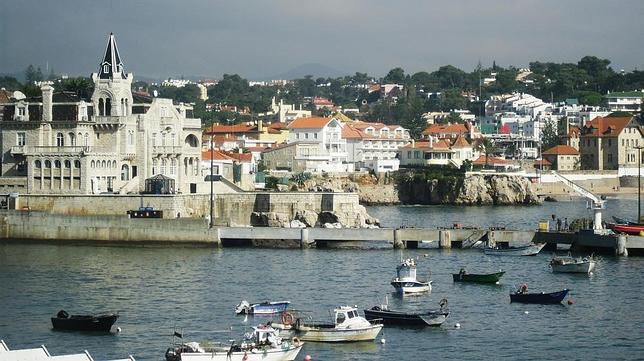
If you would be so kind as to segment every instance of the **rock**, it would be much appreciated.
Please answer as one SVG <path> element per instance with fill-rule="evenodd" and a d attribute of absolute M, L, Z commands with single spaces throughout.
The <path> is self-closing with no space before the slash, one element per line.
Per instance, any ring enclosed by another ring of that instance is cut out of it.
<path fill-rule="evenodd" d="M 281 184 L 277 184 L 277 191 L 280 192 L 288 192 L 289 190 L 289 186 L 287 185 Z"/>
<path fill-rule="evenodd" d="M 303 223 L 296 219 L 295 219 L 290 222 L 290 228 L 306 228 L 307 226 L 307 225 Z"/>
<path fill-rule="evenodd" d="M 316 223 L 318 218 L 318 214 L 315 212 L 308 210 L 300 210 L 302 211 L 297 211 L 295 216 L 294 218 L 303 224 L 307 227 L 314 227 Z"/>
<path fill-rule="evenodd" d="M 324 211 L 325 212 L 320 212 L 318 216 L 317 223 L 321 224 L 332 223 L 337 223 L 339 222 L 339 218 L 336 214 L 332 212 Z"/>

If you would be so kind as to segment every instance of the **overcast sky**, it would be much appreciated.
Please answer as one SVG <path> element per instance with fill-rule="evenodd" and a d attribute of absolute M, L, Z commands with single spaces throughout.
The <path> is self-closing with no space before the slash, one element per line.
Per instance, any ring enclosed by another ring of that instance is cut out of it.
<path fill-rule="evenodd" d="M 451 0 L 441 1 L 419 0 L 326 0 L 322 1 L 292 0 L 7 0 L 0 6 L 0 73 L 22 72 L 29 63 L 45 67 L 46 62 L 59 73 L 87 75 L 97 70 L 109 33 L 114 32 L 126 70 L 141 75 L 161 78 L 180 75 L 193 75 L 219 77 L 224 73 L 237 73 L 249 79 L 274 76 L 306 63 L 320 63 L 345 73 L 364 72 L 377 77 L 385 75 L 389 69 L 400 66 L 408 73 L 436 70 L 440 65 L 451 64 L 470 72 L 479 61 L 487 67 L 495 60 L 498 65 L 524 67 L 531 61 L 576 62 L 586 54 L 611 59 L 613 69 L 644 69 L 644 0 Z"/>

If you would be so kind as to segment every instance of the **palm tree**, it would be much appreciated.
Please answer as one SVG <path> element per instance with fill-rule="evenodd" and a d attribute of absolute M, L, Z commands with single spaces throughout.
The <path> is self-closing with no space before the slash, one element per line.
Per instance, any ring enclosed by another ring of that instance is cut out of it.
<path fill-rule="evenodd" d="M 497 150 L 497 148 L 493 141 L 488 138 L 484 138 L 476 145 L 477 149 L 485 154 L 485 168 L 488 168 L 489 155 L 495 153 Z"/>

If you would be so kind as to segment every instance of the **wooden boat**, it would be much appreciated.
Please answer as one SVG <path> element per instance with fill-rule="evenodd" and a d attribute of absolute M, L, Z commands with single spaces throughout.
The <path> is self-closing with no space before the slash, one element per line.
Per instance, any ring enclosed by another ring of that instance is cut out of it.
<path fill-rule="evenodd" d="M 391 285 L 395 288 L 397 292 L 401 294 L 427 292 L 431 291 L 431 281 L 428 279 L 417 279 L 417 273 L 416 262 L 410 258 L 402 261 L 396 268 L 397 276 L 391 281 Z"/>
<path fill-rule="evenodd" d="M 500 271 L 495 273 L 487 274 L 474 274 L 468 273 L 465 269 L 461 269 L 458 274 L 453 274 L 453 282 L 462 282 L 481 283 L 498 284 L 500 279 L 504 275 L 505 271 Z"/>
<path fill-rule="evenodd" d="M 303 343 L 296 338 L 289 340 L 285 340 L 280 337 L 278 331 L 270 325 L 261 325 L 253 328 L 252 334 L 245 335 L 244 339 L 238 342 L 234 340 L 231 344 L 215 343 L 204 343 L 190 342 L 181 344 L 167 349 L 165 355 L 166 361 L 287 361 L 294 360 L 303 347 Z"/>
<path fill-rule="evenodd" d="M 432 326 L 437 327 L 446 321 L 449 315 L 449 311 L 447 305 L 447 300 L 444 299 L 439 303 L 441 307 L 440 310 L 416 312 L 397 311 L 389 309 L 388 304 L 373 306 L 372 308 L 364 310 L 365 318 L 368 320 L 382 320 L 383 324 L 388 325 L 421 326 Z"/>
<path fill-rule="evenodd" d="M 591 273 L 594 268 L 595 268 L 596 262 L 592 257 L 584 257 L 558 256 L 560 257 L 555 256 L 550 262 L 549 264 L 553 271 L 557 273 L 584 273 L 586 274 Z"/>
<path fill-rule="evenodd" d="M 383 324 L 373 321 L 369 321 L 358 314 L 358 310 L 354 307 L 346 306 L 342 306 L 333 310 L 333 323 L 315 322 L 299 318 L 296 319 L 294 324 L 285 323 L 272 325 L 280 330 L 280 335 L 287 337 L 296 337 L 304 341 L 323 342 L 343 342 L 366 341 L 374 340 L 383 328 Z"/>
<path fill-rule="evenodd" d="M 616 233 L 625 233 L 631 235 L 640 235 L 642 231 L 643 233 L 644 231 L 644 225 L 634 224 L 622 224 L 612 223 L 608 223 L 607 222 L 606 227 L 612 230 Z"/>
<path fill-rule="evenodd" d="M 271 314 L 282 313 L 289 307 L 290 301 L 265 302 L 259 303 L 249 304 L 249 301 L 243 300 L 237 305 L 235 310 L 236 314 Z"/>
<path fill-rule="evenodd" d="M 517 247 L 509 247 L 505 248 L 495 247 L 494 248 L 490 247 L 484 249 L 484 253 L 487 255 L 492 255 L 515 256 L 534 256 L 538 254 L 541 249 L 545 246 L 545 243 L 541 243 L 539 244 L 533 244 L 525 246 Z"/>
<path fill-rule="evenodd" d="M 513 302 L 523 303 L 542 304 L 554 304 L 561 303 L 570 290 L 566 289 L 560 291 L 548 293 L 540 292 L 542 293 L 528 293 L 526 284 L 522 284 L 516 292 L 510 294 L 510 301 Z"/>
<path fill-rule="evenodd" d="M 69 315 L 66 311 L 62 310 L 57 313 L 56 317 L 51 318 L 52 325 L 54 329 L 63 330 L 90 331 L 98 331 L 109 332 L 112 326 L 116 321 L 120 315 L 112 313 L 97 315 Z"/>

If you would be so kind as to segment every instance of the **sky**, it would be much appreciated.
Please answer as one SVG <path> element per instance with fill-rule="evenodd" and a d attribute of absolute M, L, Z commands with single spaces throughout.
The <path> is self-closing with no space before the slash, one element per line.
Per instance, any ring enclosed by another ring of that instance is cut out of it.
<path fill-rule="evenodd" d="M 184 75 L 217 78 L 225 74 L 238 74 L 248 79 L 271 78 L 304 64 L 318 63 L 346 74 L 365 72 L 372 76 L 381 77 L 394 67 L 402 67 L 409 75 L 419 71 L 433 71 L 448 63 L 470 72 L 480 63 L 490 67 L 493 61 L 502 66 L 528 67 L 529 61 L 576 62 L 587 54 L 609 59 L 614 70 L 644 69 L 644 29 L 641 25 L 644 12 L 644 0 L 448 0 L 444 1 L 418 0 L 383 1 L 379 0 L 126 0 L 8 0 L 3 2 L 0 12 L 0 73 L 21 73 L 30 64 L 53 67 L 56 72 L 72 75 L 87 75 L 97 71 L 110 32 L 114 33 L 127 72 L 160 79 Z"/>

